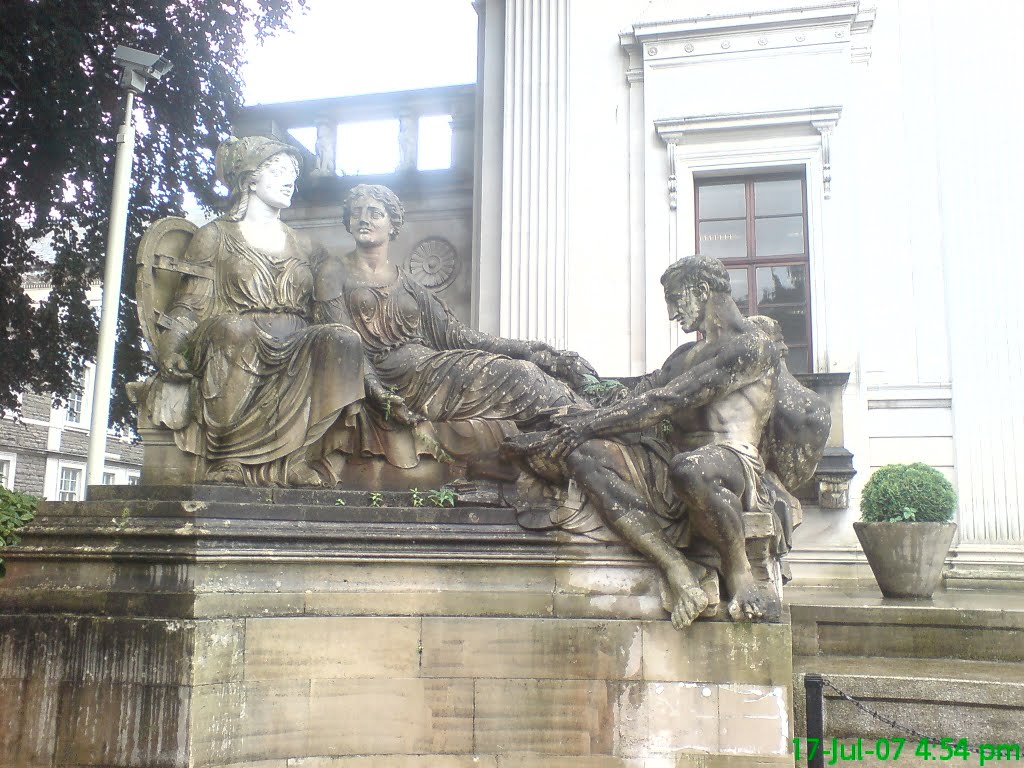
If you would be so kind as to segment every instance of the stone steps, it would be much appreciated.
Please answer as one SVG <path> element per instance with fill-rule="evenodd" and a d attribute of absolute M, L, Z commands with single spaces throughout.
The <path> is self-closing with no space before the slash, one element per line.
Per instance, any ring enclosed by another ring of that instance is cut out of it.
<path fill-rule="evenodd" d="M 804 675 L 811 672 L 823 675 L 832 685 L 883 717 L 933 738 L 967 739 L 972 743 L 1024 742 L 1024 611 L 1017 595 L 976 597 L 937 594 L 934 601 L 889 601 L 871 594 L 852 596 L 834 592 L 827 597 L 796 589 L 791 597 L 794 647 L 795 733 L 806 733 Z M 917 738 L 870 715 L 825 686 L 825 737 L 870 739 L 903 737 L 917 744 Z"/>

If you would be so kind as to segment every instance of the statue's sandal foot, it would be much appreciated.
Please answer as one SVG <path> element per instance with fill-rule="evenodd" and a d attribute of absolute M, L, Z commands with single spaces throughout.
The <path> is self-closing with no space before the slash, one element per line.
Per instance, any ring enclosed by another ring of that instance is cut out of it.
<path fill-rule="evenodd" d="M 211 466 L 206 473 L 204 480 L 208 483 L 219 484 L 234 484 L 239 485 L 244 484 L 244 475 L 241 465 L 234 463 L 222 463 Z"/>
<path fill-rule="evenodd" d="M 299 464 L 289 468 L 287 479 L 288 486 L 293 487 L 320 488 L 325 486 L 325 482 L 323 477 L 307 464 Z"/>

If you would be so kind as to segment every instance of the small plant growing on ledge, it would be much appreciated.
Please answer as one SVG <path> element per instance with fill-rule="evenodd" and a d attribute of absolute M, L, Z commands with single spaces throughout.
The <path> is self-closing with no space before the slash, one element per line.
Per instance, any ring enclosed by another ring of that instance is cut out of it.
<path fill-rule="evenodd" d="M 584 380 L 583 393 L 589 395 L 595 395 L 599 396 L 604 395 L 624 387 L 622 383 L 614 379 L 601 379 L 589 374 L 583 374 Z"/>
<path fill-rule="evenodd" d="M 0 550 L 7 546 L 13 546 L 18 544 L 20 540 L 16 531 L 35 518 L 35 511 L 39 502 L 39 498 L 23 493 L 9 490 L 0 486 Z M 0 558 L 0 577 L 5 576 L 5 566 L 2 558 Z"/>
<path fill-rule="evenodd" d="M 437 507 L 454 507 L 457 496 L 456 492 L 452 489 L 448 487 L 442 487 L 442 488 L 430 491 L 429 494 L 429 500 Z"/>
<path fill-rule="evenodd" d="M 345 506 L 346 504 L 345 499 L 338 497 L 335 502 L 335 506 Z"/>
<path fill-rule="evenodd" d="M 418 488 L 411 488 L 411 501 L 413 507 L 422 507 L 424 504 L 424 499 L 422 494 Z"/>
<path fill-rule="evenodd" d="M 952 520 L 956 507 L 956 494 L 950 482 L 937 470 L 923 463 L 886 465 L 875 471 L 863 488 L 861 504 L 862 519 L 867 522 L 934 522 L 945 523 Z"/>
<path fill-rule="evenodd" d="M 379 508 L 383 506 L 383 502 L 384 498 L 382 493 L 378 492 L 372 492 L 369 494 L 370 506 Z"/>

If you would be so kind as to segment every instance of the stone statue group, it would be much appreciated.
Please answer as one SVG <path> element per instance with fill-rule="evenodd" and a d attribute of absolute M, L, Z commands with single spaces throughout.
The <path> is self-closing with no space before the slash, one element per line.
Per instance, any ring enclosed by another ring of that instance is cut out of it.
<path fill-rule="evenodd" d="M 731 298 L 728 274 L 720 261 L 698 255 L 675 262 L 661 277 L 670 318 L 699 339 L 681 346 L 655 372 L 633 379 L 603 380 L 583 357 L 539 342 L 500 338 L 468 328 L 431 292 L 390 259 L 389 246 L 403 228 L 404 206 L 387 186 L 358 185 L 343 202 L 344 223 L 356 244 L 348 254 L 331 253 L 280 221 L 281 210 L 289 207 L 303 160 L 294 148 L 269 137 L 247 137 L 228 141 L 216 152 L 217 175 L 231 191 L 225 214 L 197 230 L 189 224 L 154 226 L 140 248 L 140 315 L 158 372 L 139 391 L 141 418 L 172 432 L 177 449 L 201 465 L 201 482 L 316 487 L 343 485 L 349 467 L 370 461 L 412 473 L 423 462 L 445 463 L 451 475 L 512 486 L 522 526 L 623 540 L 654 564 L 662 577 L 664 603 L 677 629 L 718 610 L 720 593 L 733 620 L 764 620 L 778 614 L 781 556 L 788 548 L 800 505 L 790 492 L 811 478 L 830 428 L 825 403 L 789 375 L 779 326 L 767 317 L 744 318 Z M 762 553 L 750 543 L 760 536 L 767 544 Z"/>

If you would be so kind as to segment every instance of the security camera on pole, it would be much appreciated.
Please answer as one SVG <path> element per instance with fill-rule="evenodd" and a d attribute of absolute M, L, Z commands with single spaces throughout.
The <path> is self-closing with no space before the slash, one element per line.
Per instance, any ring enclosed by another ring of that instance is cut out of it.
<path fill-rule="evenodd" d="M 116 138 L 117 147 L 115 159 L 113 191 L 106 252 L 99 337 L 93 393 L 90 433 L 87 460 L 87 485 L 101 484 L 104 464 L 118 314 L 119 308 L 127 214 L 135 139 L 133 123 L 134 96 L 144 92 L 149 80 L 157 80 L 171 70 L 172 64 L 161 56 L 118 45 L 114 54 L 115 63 L 122 67 L 121 85 L 126 91 L 125 116 Z"/>

